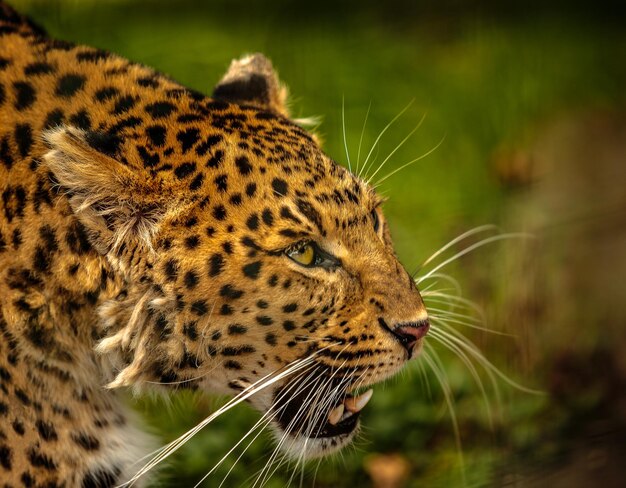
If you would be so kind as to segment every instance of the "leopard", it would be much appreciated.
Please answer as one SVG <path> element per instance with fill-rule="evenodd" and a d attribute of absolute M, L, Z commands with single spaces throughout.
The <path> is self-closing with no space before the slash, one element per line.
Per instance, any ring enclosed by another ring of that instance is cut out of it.
<path fill-rule="evenodd" d="M 382 209 L 383 199 L 369 183 L 325 154 L 316 135 L 289 114 L 287 89 L 266 57 L 257 53 L 234 60 L 209 96 L 187 88 L 161 73 L 111 53 L 49 37 L 42 28 L 0 0 L 0 479 L 5 487 L 110 487 L 130 482 L 145 487 L 148 477 L 136 477 L 142 460 L 159 445 L 130 407 L 127 392 L 157 391 L 166 396 L 182 389 L 229 396 L 260 411 L 286 452 L 311 457 L 325 456 L 351 443 L 360 429 L 360 413 L 373 393 L 370 387 L 396 374 L 422 350 L 430 320 L 416 283 L 398 260 Z"/>

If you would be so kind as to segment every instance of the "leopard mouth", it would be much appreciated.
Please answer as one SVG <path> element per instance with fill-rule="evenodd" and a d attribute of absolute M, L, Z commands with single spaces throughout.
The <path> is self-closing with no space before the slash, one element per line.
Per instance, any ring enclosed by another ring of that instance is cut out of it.
<path fill-rule="evenodd" d="M 272 408 L 276 414 L 275 418 L 278 424 L 284 432 L 294 437 L 302 437 L 314 439 L 342 437 L 350 436 L 358 429 L 360 413 L 374 394 L 372 388 L 358 395 L 346 391 L 332 399 L 324 398 L 319 398 L 309 389 L 300 389 L 297 394 L 289 395 L 286 390 L 294 385 L 287 384 L 284 388 L 278 391 Z"/>

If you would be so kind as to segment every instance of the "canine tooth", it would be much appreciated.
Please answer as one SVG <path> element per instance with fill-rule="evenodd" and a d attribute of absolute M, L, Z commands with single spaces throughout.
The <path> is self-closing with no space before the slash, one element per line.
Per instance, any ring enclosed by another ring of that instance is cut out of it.
<path fill-rule="evenodd" d="M 340 420 L 344 412 L 344 403 L 340 404 L 332 410 L 330 412 L 328 416 L 328 420 L 331 425 L 336 425 Z"/>
<path fill-rule="evenodd" d="M 357 397 L 353 397 L 347 398 L 344 402 L 345 408 L 350 411 L 355 413 L 361 411 L 369 401 L 373 393 L 373 389 L 369 389 L 364 393 Z"/>
<path fill-rule="evenodd" d="M 340 420 L 342 422 L 350 417 L 354 415 L 353 413 L 347 410 L 346 410 L 342 416 Z"/>

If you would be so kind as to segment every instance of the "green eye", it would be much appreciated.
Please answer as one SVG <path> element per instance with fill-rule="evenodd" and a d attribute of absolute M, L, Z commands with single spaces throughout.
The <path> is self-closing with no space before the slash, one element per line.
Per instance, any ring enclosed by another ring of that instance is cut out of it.
<path fill-rule="evenodd" d="M 289 257 L 294 261 L 303 266 L 311 266 L 315 263 L 316 253 L 314 246 L 310 243 L 304 243 L 292 249 L 291 249 L 286 252 Z"/>

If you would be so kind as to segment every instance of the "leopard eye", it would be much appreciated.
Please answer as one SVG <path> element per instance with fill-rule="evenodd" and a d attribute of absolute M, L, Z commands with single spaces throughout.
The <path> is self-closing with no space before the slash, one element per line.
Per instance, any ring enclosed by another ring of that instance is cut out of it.
<path fill-rule="evenodd" d="M 286 251 L 287 256 L 299 264 L 303 266 L 311 266 L 315 264 L 316 258 L 316 251 L 312 243 L 307 242 Z"/>
<path fill-rule="evenodd" d="M 329 270 L 335 269 L 341 266 L 341 260 L 325 251 L 313 241 L 302 241 L 286 249 L 284 253 L 292 260 L 304 267 L 310 268 L 317 267 L 323 268 Z"/>

